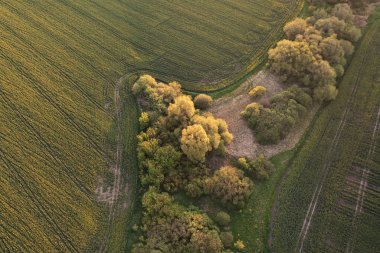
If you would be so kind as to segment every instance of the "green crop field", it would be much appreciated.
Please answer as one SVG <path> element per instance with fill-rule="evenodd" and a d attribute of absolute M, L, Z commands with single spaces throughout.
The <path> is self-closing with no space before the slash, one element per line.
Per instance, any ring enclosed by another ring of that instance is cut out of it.
<path fill-rule="evenodd" d="M 290 172 L 280 192 L 279 205 L 274 222 L 273 241 L 273 252 L 378 252 L 380 245 L 380 225 L 379 220 L 380 186 L 380 74 L 378 70 L 380 66 L 380 19 L 373 18 L 372 22 L 360 44 L 348 69 L 339 87 L 340 92 L 337 99 L 322 109 L 309 132 L 304 143 L 298 152 L 296 157 L 290 166 Z"/>
<path fill-rule="evenodd" d="M 225 86 L 243 74 L 257 66 L 265 57 L 270 46 L 280 38 L 283 25 L 292 17 L 298 14 L 301 9 L 303 1 L 293 0 L 219 1 L 202 1 L 198 0 L 186 1 L 181 0 L 165 1 L 152 1 L 126 0 L 127 13 L 120 12 L 116 15 L 126 15 L 128 22 L 125 31 L 131 44 L 130 51 L 135 58 L 126 60 L 134 69 L 146 71 L 157 77 L 168 81 L 173 80 L 181 80 L 185 88 L 193 90 L 214 90 Z"/>
<path fill-rule="evenodd" d="M 302 0 L 209 1 L 157 0 L 97 0 L 87 1 L 65 0 L 3 0 L 0 4 L 0 159 L 0 252 L 90 252 L 99 247 L 104 251 L 119 252 L 128 244 L 125 234 L 133 205 L 135 182 L 137 176 L 134 145 L 134 139 L 137 129 L 137 109 L 135 101 L 124 89 L 121 94 L 123 112 L 119 121 L 115 119 L 114 93 L 119 79 L 126 74 L 146 72 L 165 80 L 177 80 L 184 83 L 186 88 L 194 90 L 212 90 L 224 87 L 259 64 L 270 46 L 280 37 L 283 24 L 295 15 L 302 6 Z M 102 178 L 110 185 L 115 185 L 115 180 L 119 181 L 116 191 L 121 193 L 112 211 L 108 210 L 107 205 L 98 201 L 95 192 Z M 122 165 L 121 176 L 106 171 L 114 162 Z M 127 159 L 117 163 L 119 150 L 115 147 L 117 140 L 124 146 L 124 155 Z"/>

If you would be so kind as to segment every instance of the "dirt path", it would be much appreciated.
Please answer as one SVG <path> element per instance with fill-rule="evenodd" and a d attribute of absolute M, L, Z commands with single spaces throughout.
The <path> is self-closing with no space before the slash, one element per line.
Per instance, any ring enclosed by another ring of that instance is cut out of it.
<path fill-rule="evenodd" d="M 122 123 L 121 103 L 120 98 L 120 92 L 123 86 L 123 82 L 128 75 L 126 73 L 116 81 L 113 91 L 114 114 L 116 125 L 116 144 L 115 159 L 114 164 L 110 166 L 110 168 L 114 176 L 113 181 L 113 185 L 103 192 L 103 186 L 97 190 L 98 199 L 109 204 L 108 225 L 106 233 L 101 246 L 98 252 L 107 252 L 108 246 L 110 240 L 112 228 L 114 223 L 115 215 L 117 211 L 118 207 L 117 202 L 119 197 L 120 191 L 123 187 L 121 185 L 121 170 L 122 162 L 123 146 Z"/>
<path fill-rule="evenodd" d="M 215 117 L 222 118 L 227 122 L 230 131 L 234 136 L 234 140 L 227 148 L 227 153 L 235 157 L 248 157 L 253 158 L 260 154 L 264 154 L 266 157 L 270 157 L 283 151 L 291 149 L 297 144 L 310 123 L 318 108 L 314 108 L 300 123 L 297 128 L 293 129 L 284 140 L 275 145 L 260 145 L 256 140 L 253 132 L 249 127 L 245 120 L 240 117 L 240 112 L 249 104 L 253 102 L 248 94 L 249 90 L 253 87 L 259 85 L 265 86 L 267 89 L 267 96 L 262 100 L 268 100 L 274 94 L 279 92 L 285 88 L 278 78 L 267 71 L 264 70 L 249 78 L 237 89 L 228 95 L 215 101 L 209 111 L 213 113 Z"/>

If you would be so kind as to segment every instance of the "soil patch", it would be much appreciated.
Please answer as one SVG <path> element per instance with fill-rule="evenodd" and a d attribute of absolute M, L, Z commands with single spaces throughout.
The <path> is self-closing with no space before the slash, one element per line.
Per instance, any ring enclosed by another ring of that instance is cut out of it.
<path fill-rule="evenodd" d="M 224 119 L 229 126 L 229 130 L 234 136 L 234 140 L 227 148 L 227 153 L 232 156 L 237 157 L 244 157 L 255 158 L 258 154 L 263 154 L 267 157 L 270 157 L 283 151 L 293 148 L 298 142 L 310 123 L 318 108 L 312 109 L 305 118 L 303 118 L 297 128 L 293 129 L 286 138 L 276 145 L 262 145 L 257 142 L 253 132 L 244 119 L 240 118 L 240 112 L 249 104 L 253 102 L 248 93 L 251 88 L 258 85 L 263 86 L 267 88 L 267 96 L 262 100 L 268 100 L 273 94 L 277 93 L 285 88 L 285 86 L 277 77 L 265 70 L 264 70 L 246 80 L 239 88 L 232 92 L 227 96 L 219 99 L 215 101 L 209 111 L 213 113 L 215 117 Z"/>

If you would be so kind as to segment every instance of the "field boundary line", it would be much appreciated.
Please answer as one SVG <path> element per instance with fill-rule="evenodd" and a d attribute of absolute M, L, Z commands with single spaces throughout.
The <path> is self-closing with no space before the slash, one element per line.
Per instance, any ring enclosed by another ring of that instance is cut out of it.
<path fill-rule="evenodd" d="M 107 231 L 104 239 L 99 250 L 102 253 L 107 252 L 108 245 L 111 237 L 111 234 L 117 208 L 117 203 L 119 196 L 121 185 L 121 171 L 123 159 L 123 145 L 122 122 L 122 114 L 121 103 L 120 92 L 123 87 L 123 83 L 130 74 L 128 73 L 120 77 L 115 83 L 113 91 L 114 95 L 113 94 L 114 105 L 115 107 L 114 112 L 116 123 L 116 155 L 115 164 L 112 166 L 114 171 L 114 180 L 112 190 L 111 200 L 110 207 L 108 215 L 108 222 Z"/>

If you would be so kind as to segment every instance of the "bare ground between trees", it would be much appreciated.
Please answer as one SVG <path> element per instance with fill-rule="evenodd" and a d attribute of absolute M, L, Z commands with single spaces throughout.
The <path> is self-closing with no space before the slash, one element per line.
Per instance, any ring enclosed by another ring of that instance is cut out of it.
<path fill-rule="evenodd" d="M 237 89 L 226 96 L 219 99 L 214 102 L 209 111 L 213 113 L 215 117 L 224 119 L 227 123 L 230 131 L 234 136 L 234 140 L 227 148 L 227 153 L 232 156 L 237 157 L 248 157 L 253 158 L 260 154 L 264 154 L 267 158 L 287 150 L 292 149 L 299 141 L 304 132 L 308 127 L 318 108 L 316 107 L 309 111 L 307 115 L 300 122 L 300 124 L 291 131 L 286 138 L 276 145 L 262 145 L 258 143 L 251 128 L 250 129 L 245 120 L 241 118 L 240 113 L 246 106 L 254 101 L 249 97 L 248 93 L 251 88 L 258 85 L 261 85 L 267 88 L 267 96 L 261 100 L 266 103 L 272 95 L 284 89 L 285 87 L 278 78 L 266 70 L 262 70 L 257 74 L 249 78 Z"/>

